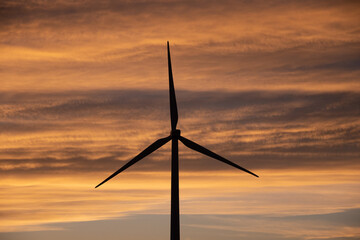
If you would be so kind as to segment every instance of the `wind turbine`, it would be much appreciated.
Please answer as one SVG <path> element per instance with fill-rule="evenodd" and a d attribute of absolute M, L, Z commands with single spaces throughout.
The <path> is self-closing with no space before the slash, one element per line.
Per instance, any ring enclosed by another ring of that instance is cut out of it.
<path fill-rule="evenodd" d="M 172 139 L 172 150 L 171 173 L 171 227 L 170 232 L 171 240 L 180 240 L 179 201 L 179 185 L 178 152 L 178 140 L 180 140 L 183 144 L 189 148 L 208 156 L 232 166 L 255 176 L 259 176 L 246 169 L 230 161 L 192 141 L 180 135 L 181 131 L 176 128 L 178 120 L 178 114 L 173 80 L 169 44 L 167 41 L 168 68 L 169 76 L 169 88 L 170 108 L 171 130 L 170 135 L 164 138 L 159 139 L 152 144 L 103 181 L 94 188 L 96 188 L 103 184 L 134 164 L 161 147 Z"/>

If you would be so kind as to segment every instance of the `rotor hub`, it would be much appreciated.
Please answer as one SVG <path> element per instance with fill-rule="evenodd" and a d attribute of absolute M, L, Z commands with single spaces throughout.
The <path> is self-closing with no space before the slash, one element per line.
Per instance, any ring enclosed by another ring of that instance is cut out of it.
<path fill-rule="evenodd" d="M 171 136 L 175 137 L 179 137 L 181 132 L 179 129 L 175 129 L 177 130 L 173 130 L 170 132 Z"/>

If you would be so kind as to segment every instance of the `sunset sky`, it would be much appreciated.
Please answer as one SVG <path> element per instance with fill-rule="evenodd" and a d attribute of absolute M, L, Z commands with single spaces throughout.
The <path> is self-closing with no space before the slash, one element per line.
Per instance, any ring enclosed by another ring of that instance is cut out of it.
<path fill-rule="evenodd" d="M 170 41 L 174 77 L 179 115 L 178 127 L 185 136 L 259 175 L 257 178 L 190 150 L 179 143 L 180 183 L 181 239 L 186 240 L 353 240 L 360 239 L 360 1 L 267 1 L 185 1 L 109 0 L 57 1 L 36 0 L 2 1 L 0 6 L 0 240 L 111 240 L 170 239 L 170 143 L 99 188 L 93 188 L 108 176 L 157 139 L 170 134 L 166 41 Z"/>

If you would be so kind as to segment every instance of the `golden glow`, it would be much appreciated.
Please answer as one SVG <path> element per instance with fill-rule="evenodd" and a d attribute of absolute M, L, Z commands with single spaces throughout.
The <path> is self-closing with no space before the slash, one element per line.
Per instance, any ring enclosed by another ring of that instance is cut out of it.
<path fill-rule="evenodd" d="M 180 174 L 181 210 L 183 214 L 269 214 L 277 216 L 283 215 L 315 213 L 320 214 L 335 212 L 343 209 L 360 207 L 358 201 L 360 194 L 355 190 L 359 188 L 359 170 L 349 169 L 340 173 L 336 170 L 312 171 L 278 171 L 262 170 L 257 172 L 262 176 L 258 180 L 236 171 L 214 172 L 185 172 Z M 170 172 L 127 172 L 98 189 L 92 188 L 108 173 L 100 172 L 95 174 L 76 176 L 51 176 L 24 178 L 5 178 L 2 182 L 3 189 L 7 194 L 2 199 L 0 205 L 6 208 L 9 215 L 1 220 L 2 230 L 21 230 L 24 225 L 33 225 L 35 231 L 38 224 L 44 223 L 68 221 L 85 221 L 123 216 L 132 213 L 168 213 L 170 192 Z M 322 199 L 328 199 L 325 203 Z M 30 214 L 18 214 L 22 212 Z"/>

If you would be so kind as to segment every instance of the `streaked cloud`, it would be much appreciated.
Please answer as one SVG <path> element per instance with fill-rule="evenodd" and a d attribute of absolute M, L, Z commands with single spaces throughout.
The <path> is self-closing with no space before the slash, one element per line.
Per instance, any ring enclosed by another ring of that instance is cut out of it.
<path fill-rule="evenodd" d="M 359 111 L 360 95 L 350 92 L 330 93 L 278 92 L 204 92 L 178 91 L 180 118 L 179 123 L 184 135 L 216 151 L 223 153 L 233 160 L 245 163 L 253 168 L 264 169 L 305 167 L 303 168 L 321 167 L 325 161 L 328 168 L 357 166 L 358 160 Z M 2 171 L 13 173 L 17 171 L 41 172 L 58 171 L 97 171 L 115 166 L 119 160 L 126 161 L 143 148 L 159 138 L 167 135 L 168 123 L 167 97 L 165 91 L 133 91 L 78 92 L 61 94 L 17 94 L 8 96 L 4 93 L 1 107 L 2 117 Z M 215 161 L 203 166 L 192 161 L 202 157 L 183 148 L 184 170 L 214 170 L 219 167 Z M 150 157 L 144 170 L 151 171 L 155 168 L 164 170 L 164 162 L 168 160 L 167 150 L 162 150 L 154 157 Z"/>
<path fill-rule="evenodd" d="M 353 1 L 301 1 L 276 2 L 260 1 L 249 2 L 229 1 L 224 2 L 210 1 L 175 1 L 151 2 L 87 1 L 79 3 L 69 3 L 60 1 L 48 3 L 34 1 L 21 3 L 5 2 L 2 9 L 3 26 L 0 32 L 2 56 L 0 62 L 2 69 L 3 89 L 14 90 L 38 90 L 45 91 L 54 87 L 71 90 L 78 89 L 151 88 L 166 89 L 166 64 L 164 43 L 168 38 L 173 44 L 174 72 L 178 88 L 203 90 L 212 89 L 271 89 L 341 90 L 345 91 L 359 89 L 357 78 L 359 72 L 356 67 L 358 62 L 359 36 L 357 3 Z"/>

